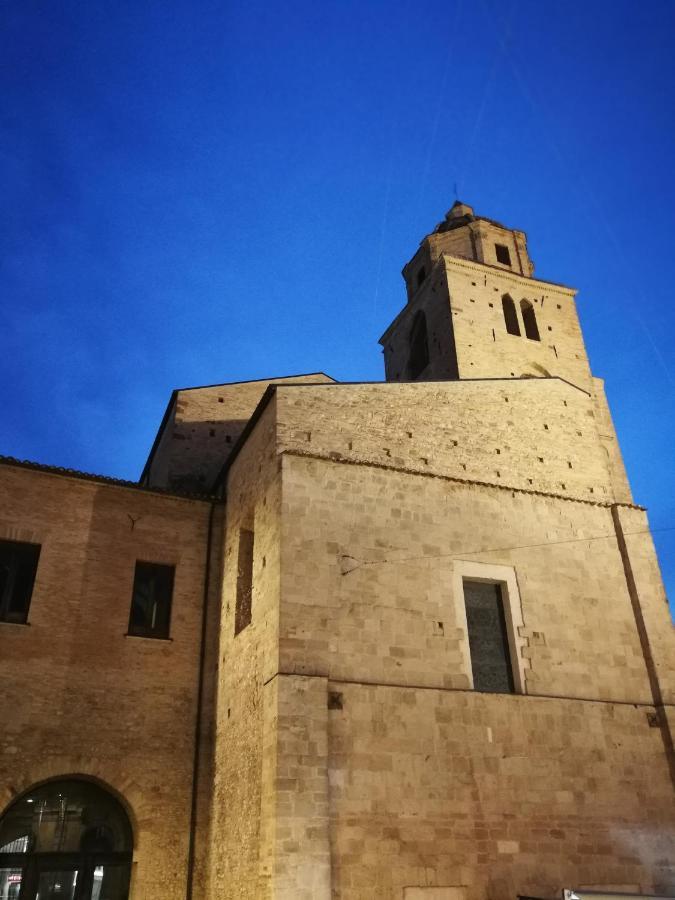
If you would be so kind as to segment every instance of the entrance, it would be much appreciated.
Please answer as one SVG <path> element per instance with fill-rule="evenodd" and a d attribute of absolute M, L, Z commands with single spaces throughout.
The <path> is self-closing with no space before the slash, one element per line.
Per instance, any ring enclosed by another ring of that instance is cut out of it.
<path fill-rule="evenodd" d="M 10 806 L 0 820 L 0 900 L 128 900 L 132 850 L 132 833 L 128 818 L 120 803 L 106 791 L 94 783 L 83 780 L 71 779 L 46 783 L 28 792 Z"/>

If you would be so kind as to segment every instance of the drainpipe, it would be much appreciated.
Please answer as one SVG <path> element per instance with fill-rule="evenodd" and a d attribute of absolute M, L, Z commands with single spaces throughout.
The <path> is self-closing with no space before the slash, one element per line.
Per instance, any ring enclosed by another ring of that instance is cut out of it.
<path fill-rule="evenodd" d="M 187 865 L 186 900 L 192 900 L 194 883 L 196 827 L 198 800 L 198 785 L 200 762 L 200 746 L 202 730 L 203 697 L 205 673 L 207 614 L 209 596 L 211 561 L 211 552 L 214 514 L 218 500 L 214 499 L 211 503 L 209 515 L 205 559 L 201 627 L 196 716 L 192 778 L 192 786 L 189 841 Z"/>

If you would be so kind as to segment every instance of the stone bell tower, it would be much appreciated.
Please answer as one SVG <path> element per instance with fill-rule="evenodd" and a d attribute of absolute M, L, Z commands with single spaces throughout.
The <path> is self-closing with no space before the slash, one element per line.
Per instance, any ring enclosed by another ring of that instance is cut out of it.
<path fill-rule="evenodd" d="M 423 239 L 417 252 L 403 268 L 408 303 L 379 340 L 383 346 L 387 381 L 446 380 L 473 378 L 505 378 L 558 375 L 588 391 L 591 375 L 574 301 L 576 290 L 560 284 L 535 279 L 525 233 L 473 213 L 473 208 L 457 201 L 434 231 Z"/>
<path fill-rule="evenodd" d="M 574 288 L 533 277 L 534 265 L 529 256 L 526 234 L 474 213 L 472 207 L 457 201 L 434 231 L 422 240 L 418 250 L 402 270 L 407 292 L 407 303 L 381 337 L 387 382 L 541 378 L 560 378 L 579 389 L 592 403 L 593 427 L 603 448 L 616 497 L 630 502 L 631 496 L 602 381 L 592 375 L 577 314 Z"/>

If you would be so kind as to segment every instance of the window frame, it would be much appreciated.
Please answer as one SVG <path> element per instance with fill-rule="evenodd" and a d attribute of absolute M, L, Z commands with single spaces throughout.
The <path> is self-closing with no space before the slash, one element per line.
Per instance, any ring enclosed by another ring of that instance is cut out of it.
<path fill-rule="evenodd" d="M 521 599 L 515 569 L 509 566 L 462 560 L 453 560 L 453 586 L 456 620 L 463 633 L 461 648 L 464 674 L 468 677 L 470 688 L 474 690 L 474 684 L 464 590 L 464 581 L 474 581 L 500 585 L 503 610 L 507 634 L 509 655 L 514 689 L 513 694 L 527 694 L 525 674 L 530 662 L 521 653 L 527 645 L 527 639 L 520 634 L 524 629 Z"/>
<path fill-rule="evenodd" d="M 171 626 L 175 585 L 176 564 L 172 563 L 163 563 L 142 559 L 136 559 L 135 563 L 131 594 L 128 625 L 126 636 L 159 640 L 171 640 Z M 168 603 L 168 608 L 165 624 L 161 630 L 143 627 L 133 624 L 134 604 L 137 577 L 139 566 L 150 566 L 160 569 L 171 570 Z"/>
<path fill-rule="evenodd" d="M 35 558 L 31 561 L 33 567 L 26 599 L 22 617 L 9 617 L 10 602 L 16 583 L 16 562 L 12 561 L 14 568 L 13 577 L 0 596 L 0 624 L 21 625 L 28 625 L 28 618 L 33 598 L 42 549 L 42 544 L 29 541 L 21 541 L 5 538 L 1 538 L 0 547 L 10 545 L 16 548 L 31 548 Z"/>

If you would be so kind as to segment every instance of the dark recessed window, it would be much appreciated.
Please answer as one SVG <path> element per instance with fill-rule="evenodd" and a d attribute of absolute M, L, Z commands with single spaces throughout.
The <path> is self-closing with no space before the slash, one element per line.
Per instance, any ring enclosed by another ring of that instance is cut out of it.
<path fill-rule="evenodd" d="M 496 257 L 498 262 L 502 264 L 510 266 L 511 264 L 510 253 L 508 247 L 504 245 L 499 244 L 495 244 Z"/>
<path fill-rule="evenodd" d="M 11 541 L 0 541 L 0 621 L 22 624 L 26 624 L 41 547 L 35 544 Z"/>
<path fill-rule="evenodd" d="M 417 274 L 417 286 L 419 287 L 424 281 L 426 277 L 426 271 L 423 265 L 419 270 Z"/>
<path fill-rule="evenodd" d="M 474 689 L 479 691 L 513 693 L 515 688 L 509 649 L 502 592 L 500 584 L 463 580 L 469 642 Z"/>
<path fill-rule="evenodd" d="M 521 302 L 521 312 L 527 338 L 534 340 L 540 341 L 540 336 L 537 324 L 535 311 L 533 305 L 527 300 L 523 299 Z"/>
<path fill-rule="evenodd" d="M 137 561 L 135 571 L 129 628 L 129 635 L 157 638 L 169 638 L 169 633 L 175 566 Z"/>
<path fill-rule="evenodd" d="M 251 610 L 253 602 L 253 545 L 254 533 L 247 528 L 242 528 L 239 534 L 239 549 L 237 555 L 237 595 L 234 613 L 234 631 L 235 635 L 251 624 Z"/>
<path fill-rule="evenodd" d="M 429 363 L 429 352 L 426 319 L 424 312 L 420 310 L 416 314 L 414 318 L 410 334 L 410 353 L 408 365 L 409 375 L 410 379 L 416 379 L 427 367 Z"/>
<path fill-rule="evenodd" d="M 251 623 L 252 617 L 253 556 L 254 542 L 254 532 L 247 529 L 240 529 L 239 540 L 237 567 L 235 622 L 234 635 L 238 634 Z"/>
<path fill-rule="evenodd" d="M 502 301 L 503 311 L 507 333 L 518 336 L 521 334 L 515 304 L 512 298 L 507 294 L 502 297 Z"/>

